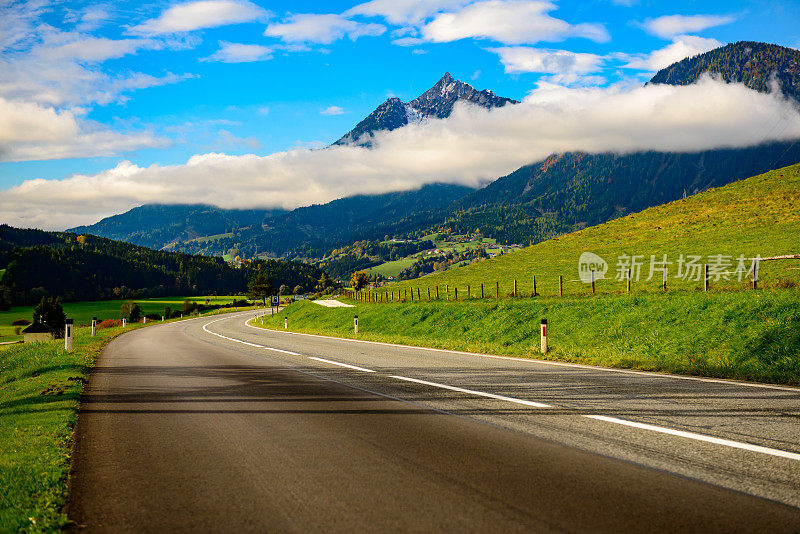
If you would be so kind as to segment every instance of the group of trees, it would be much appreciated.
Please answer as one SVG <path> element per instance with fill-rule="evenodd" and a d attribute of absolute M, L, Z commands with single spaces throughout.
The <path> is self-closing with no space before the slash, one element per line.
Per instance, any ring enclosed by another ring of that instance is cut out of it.
<path fill-rule="evenodd" d="M 264 273 L 278 286 L 306 289 L 314 288 L 324 272 L 318 267 L 301 262 L 274 260 L 257 260 L 238 267 L 230 265 L 221 258 L 205 257 L 152 249 L 92 236 L 19 229 L 0 224 L 0 270 L 0 309 L 15 305 L 31 305 L 39 302 L 42 297 L 60 295 L 65 301 L 144 298 L 165 296 L 211 294 L 235 294 L 244 290 L 249 280 L 257 273 Z"/>
<path fill-rule="evenodd" d="M 429 250 L 436 246 L 430 240 L 397 242 L 389 241 L 375 241 L 365 240 L 356 242 L 349 246 L 335 249 L 319 263 L 320 267 L 337 279 L 344 279 L 351 273 L 365 269 L 389 261 L 397 260 L 422 251 Z"/>

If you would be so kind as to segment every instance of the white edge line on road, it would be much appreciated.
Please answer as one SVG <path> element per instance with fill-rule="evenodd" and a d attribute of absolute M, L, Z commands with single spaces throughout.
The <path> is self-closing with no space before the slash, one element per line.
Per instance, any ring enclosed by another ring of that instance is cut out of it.
<path fill-rule="evenodd" d="M 396 375 L 391 375 L 392 378 L 440 388 L 469 394 L 515 403 L 538 408 L 551 408 L 552 406 L 542 403 L 499 395 L 478 391 L 432 382 Z"/>
<path fill-rule="evenodd" d="M 260 327 L 249 324 L 252 318 L 245 321 L 245 326 L 255 329 L 277 333 L 353 342 L 425 351 L 429 351 L 488 358 L 564 367 L 570 367 L 583 369 L 636 375 L 664 379 L 675 379 L 715 383 L 731 386 L 739 386 L 779 390 L 800 394 L 800 388 L 738 381 L 658 373 L 653 372 L 619 369 L 564 362 L 557 362 L 532 358 L 502 356 L 480 353 L 406 345 L 338 337 L 303 333 Z"/>
<path fill-rule="evenodd" d="M 314 360 L 330 364 L 344 367 L 364 372 L 374 373 L 374 370 L 364 368 L 352 365 L 333 361 L 321 358 L 309 356 L 308 358 Z"/>
<path fill-rule="evenodd" d="M 616 424 L 667 434 L 724 446 L 751 451 L 794 460 L 800 460 L 800 454 L 790 452 L 731 440 L 684 431 L 667 428 L 654 425 L 599 415 L 585 415 L 584 417 Z"/>

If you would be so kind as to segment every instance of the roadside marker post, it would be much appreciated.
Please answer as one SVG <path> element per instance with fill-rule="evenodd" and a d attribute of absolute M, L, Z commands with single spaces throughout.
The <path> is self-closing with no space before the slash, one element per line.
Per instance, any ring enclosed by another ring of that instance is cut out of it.
<path fill-rule="evenodd" d="M 126 319 L 124 318 L 122 318 L 122 328 L 125 328 L 126 326 Z"/>
<path fill-rule="evenodd" d="M 143 324 L 146 324 L 147 322 L 147 317 L 143 317 Z"/>
<path fill-rule="evenodd" d="M 284 321 L 284 328 L 287 329 L 288 329 L 288 318 L 285 318 Z"/>
<path fill-rule="evenodd" d="M 162 315 L 161 321 L 162 323 L 165 322 L 165 316 Z M 217 311 L 218 313 L 218 310 Z"/>
<path fill-rule="evenodd" d="M 547 337 L 547 319 L 542 319 L 540 326 L 541 340 L 541 344 L 540 349 L 542 354 L 546 354 L 548 350 Z"/>
<path fill-rule="evenodd" d="M 354 318 L 354 333 L 357 334 L 358 334 L 359 330 L 358 319 L 358 315 L 355 315 Z"/>
<path fill-rule="evenodd" d="M 91 326 L 91 336 L 94 337 L 95 337 L 96 333 L 97 323 L 97 317 L 92 317 Z"/>
<path fill-rule="evenodd" d="M 73 333 L 74 323 L 73 319 L 69 318 L 65 320 L 65 349 L 68 353 L 73 351 Z"/>

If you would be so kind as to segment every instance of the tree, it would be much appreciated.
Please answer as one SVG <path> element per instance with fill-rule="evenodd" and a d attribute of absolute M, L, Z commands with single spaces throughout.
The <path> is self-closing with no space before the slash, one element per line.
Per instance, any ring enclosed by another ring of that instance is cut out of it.
<path fill-rule="evenodd" d="M 357 271 L 352 273 L 350 281 L 352 287 L 355 291 L 359 291 L 369 283 L 369 277 L 366 272 L 362 271 Z"/>
<path fill-rule="evenodd" d="M 316 286 L 316 290 L 320 293 L 323 293 L 334 284 L 326 272 L 323 272 Z"/>
<path fill-rule="evenodd" d="M 121 307 L 121 317 L 132 323 L 137 322 L 141 317 L 141 310 L 139 306 L 134 302 L 124 302 Z"/>
<path fill-rule="evenodd" d="M 290 288 L 286 285 L 284 284 L 280 286 L 279 291 L 279 295 L 288 295 L 290 291 Z"/>
<path fill-rule="evenodd" d="M 271 278 L 264 272 L 259 272 L 248 282 L 248 291 L 251 298 L 263 300 L 265 307 L 267 297 L 271 296 L 274 291 Z"/>
<path fill-rule="evenodd" d="M 302 294 L 303 293 L 303 289 L 302 286 L 298 285 L 294 287 L 293 292 L 294 295 Z"/>
<path fill-rule="evenodd" d="M 52 328 L 57 336 L 63 336 L 66 317 L 63 309 L 61 297 L 50 297 L 44 296 L 33 310 L 33 322 L 40 321 Z"/>

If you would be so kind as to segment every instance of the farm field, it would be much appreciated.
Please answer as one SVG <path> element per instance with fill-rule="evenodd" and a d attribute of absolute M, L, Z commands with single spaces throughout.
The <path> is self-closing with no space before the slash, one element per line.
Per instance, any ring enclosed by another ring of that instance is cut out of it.
<path fill-rule="evenodd" d="M 230 303 L 235 299 L 246 298 L 242 296 L 195 296 L 191 297 L 166 297 L 147 299 L 128 299 L 97 301 L 69 302 L 63 305 L 67 317 L 74 319 L 77 325 L 84 325 L 89 323 L 94 315 L 100 319 L 114 319 L 119 318 L 122 304 L 130 300 L 137 303 L 141 307 L 143 315 L 149 313 L 163 313 L 165 306 L 170 306 L 173 310 L 180 308 L 186 299 L 197 303 L 220 304 Z M 32 320 L 33 306 L 18 306 L 6 311 L 0 311 L 0 342 L 15 341 L 23 337 L 15 334 L 11 322 L 17 319 Z"/>

